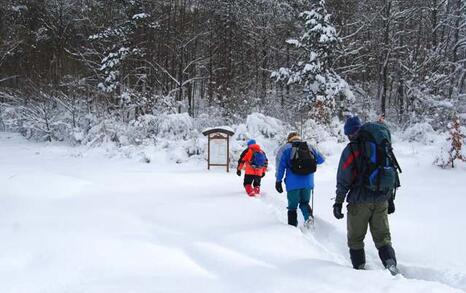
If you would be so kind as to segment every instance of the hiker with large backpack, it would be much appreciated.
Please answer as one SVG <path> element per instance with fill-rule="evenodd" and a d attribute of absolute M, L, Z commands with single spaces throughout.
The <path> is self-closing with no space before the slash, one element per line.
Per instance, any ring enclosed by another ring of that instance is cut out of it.
<path fill-rule="evenodd" d="M 297 209 L 299 207 L 305 221 L 304 226 L 308 227 L 313 225 L 314 219 L 313 210 L 309 204 L 311 197 L 311 193 L 314 188 L 314 174 L 318 164 L 322 164 L 325 160 L 323 155 L 315 148 L 303 141 L 297 132 L 291 132 L 288 136 L 286 144 L 279 149 L 276 160 L 276 183 L 275 187 L 278 193 L 283 193 L 282 180 L 285 175 L 285 182 L 287 194 L 288 204 L 287 208 L 288 224 L 294 226 L 298 226 Z"/>
<path fill-rule="evenodd" d="M 268 164 L 268 160 L 265 153 L 256 142 L 254 139 L 250 139 L 247 143 L 248 147 L 242 152 L 238 161 L 237 174 L 239 176 L 241 176 L 241 171 L 244 167 L 245 171 L 245 175 L 244 178 L 243 185 L 247 194 L 252 197 L 260 194 L 261 179 L 265 176 L 267 169 Z"/>
<path fill-rule="evenodd" d="M 392 245 L 388 219 L 387 215 L 395 211 L 394 201 L 395 191 L 399 184 L 398 174 L 401 170 L 393 153 L 391 143 L 391 133 L 381 118 L 378 122 L 370 122 L 362 125 L 358 117 L 348 117 L 344 126 L 344 132 L 348 137 L 350 141 L 343 151 L 340 159 L 337 176 L 336 198 L 333 207 L 334 216 L 338 219 L 343 219 L 342 206 L 346 197 L 347 203 L 347 238 L 352 266 L 356 269 L 364 269 L 365 263 L 364 239 L 369 226 L 376 247 L 383 265 L 393 274 L 398 274 L 396 255 Z"/>

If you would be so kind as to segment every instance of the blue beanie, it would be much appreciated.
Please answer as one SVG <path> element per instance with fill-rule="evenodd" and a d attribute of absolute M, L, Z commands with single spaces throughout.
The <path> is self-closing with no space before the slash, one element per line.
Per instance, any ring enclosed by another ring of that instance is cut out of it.
<path fill-rule="evenodd" d="M 347 119 L 344 126 L 344 134 L 347 135 L 351 135 L 358 131 L 361 126 L 361 123 L 359 118 L 357 117 L 359 116 L 353 116 L 355 117 L 351 117 L 347 118 Z"/>
<path fill-rule="evenodd" d="M 247 143 L 248 147 L 249 146 L 257 143 L 256 142 L 254 139 L 250 139 Z"/>

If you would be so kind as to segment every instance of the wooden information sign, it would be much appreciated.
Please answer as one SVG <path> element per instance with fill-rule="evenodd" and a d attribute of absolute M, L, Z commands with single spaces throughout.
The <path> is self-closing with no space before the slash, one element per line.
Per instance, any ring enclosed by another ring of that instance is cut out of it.
<path fill-rule="evenodd" d="M 230 160 L 229 156 L 230 146 L 230 138 L 234 133 L 232 130 L 224 128 L 219 127 L 217 128 L 213 128 L 203 131 L 203 135 L 208 136 L 208 170 L 212 166 L 225 166 L 228 173 L 229 169 Z"/>

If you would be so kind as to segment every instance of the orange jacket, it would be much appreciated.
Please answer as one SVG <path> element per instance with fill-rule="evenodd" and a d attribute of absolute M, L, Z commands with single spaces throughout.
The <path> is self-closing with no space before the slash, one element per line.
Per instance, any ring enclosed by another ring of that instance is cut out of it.
<path fill-rule="evenodd" d="M 263 152 L 258 144 L 253 144 L 243 151 L 238 162 L 238 170 L 245 168 L 245 174 L 247 175 L 251 175 L 262 176 L 267 170 L 268 160 L 266 160 L 265 166 L 261 168 L 255 168 L 251 166 L 251 162 L 252 158 L 254 152 L 262 152 L 265 156 L 265 152 Z"/>

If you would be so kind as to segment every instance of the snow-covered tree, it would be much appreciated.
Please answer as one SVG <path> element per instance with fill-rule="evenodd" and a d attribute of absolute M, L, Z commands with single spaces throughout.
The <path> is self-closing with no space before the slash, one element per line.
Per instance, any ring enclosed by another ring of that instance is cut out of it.
<path fill-rule="evenodd" d="M 99 77 L 100 81 L 98 85 L 99 89 L 107 93 L 111 93 L 116 91 L 125 92 L 121 87 L 130 84 L 129 79 L 133 80 L 137 83 L 145 83 L 145 72 L 139 73 L 141 65 L 136 61 L 145 55 L 144 51 L 145 47 L 142 45 L 145 31 L 151 31 L 157 24 L 152 19 L 151 15 L 145 12 L 140 2 L 134 1 L 129 1 L 125 7 L 118 11 L 118 18 L 105 25 L 104 29 L 99 30 L 88 38 L 92 49 L 100 47 L 98 50 L 100 67 L 96 69 L 100 72 Z"/>
<path fill-rule="evenodd" d="M 446 146 L 442 148 L 441 154 L 438 157 L 434 163 L 441 167 L 444 168 L 450 167 L 454 169 L 456 160 L 466 162 L 466 158 L 464 148 L 464 140 L 466 136 L 462 132 L 459 116 L 455 116 L 452 122 L 448 125 L 449 131 L 449 135 Z"/>
<path fill-rule="evenodd" d="M 303 33 L 299 39 L 290 39 L 286 42 L 297 48 L 301 53 L 294 65 L 289 68 L 282 67 L 278 71 L 274 71 L 271 76 L 278 81 L 284 81 L 289 85 L 301 85 L 305 96 L 298 101 L 298 110 L 310 110 L 312 116 L 319 121 L 330 122 L 331 118 L 336 112 L 337 108 L 343 107 L 344 102 L 353 98 L 353 96 L 346 81 L 337 74 L 333 69 L 333 58 L 335 55 L 337 47 L 341 44 L 341 39 L 338 37 L 337 32 L 331 21 L 331 16 L 327 11 L 325 4 L 325 0 L 312 0 L 311 10 L 302 12 L 299 17 L 303 27 Z"/>

